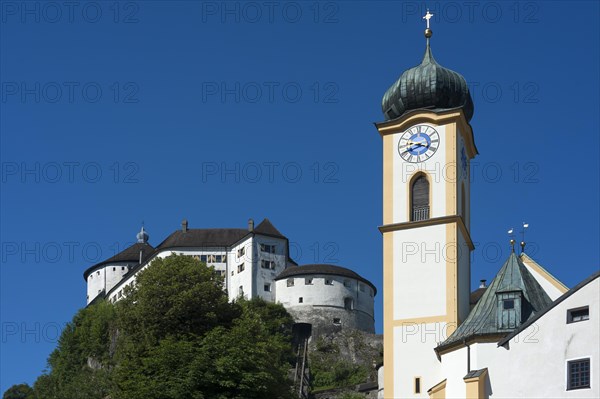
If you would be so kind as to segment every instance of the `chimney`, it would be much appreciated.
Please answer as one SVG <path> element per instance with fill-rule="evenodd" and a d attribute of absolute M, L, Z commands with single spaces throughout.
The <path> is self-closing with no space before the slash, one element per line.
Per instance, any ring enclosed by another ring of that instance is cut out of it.
<path fill-rule="evenodd" d="M 248 221 L 248 231 L 250 231 L 250 232 L 254 231 L 254 221 L 251 217 Z"/>
<path fill-rule="evenodd" d="M 480 284 L 479 288 L 487 288 L 486 283 L 487 280 L 486 279 L 482 279 L 481 281 L 480 279 Z"/>
<path fill-rule="evenodd" d="M 181 224 L 182 226 L 182 232 L 187 232 L 188 228 L 188 221 L 185 219 L 184 219 Z"/>

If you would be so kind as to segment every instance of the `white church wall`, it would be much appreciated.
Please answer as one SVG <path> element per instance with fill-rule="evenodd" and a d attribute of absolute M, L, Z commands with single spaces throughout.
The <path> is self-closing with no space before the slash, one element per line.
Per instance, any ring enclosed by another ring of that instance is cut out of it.
<path fill-rule="evenodd" d="M 393 329 L 394 351 L 394 378 L 393 395 L 386 391 L 386 397 L 395 398 L 406 398 L 410 397 L 421 398 L 428 398 L 427 390 L 441 380 L 441 365 L 434 353 L 434 349 L 442 336 L 445 334 L 446 323 L 442 322 L 430 323 L 421 323 L 405 322 Z M 421 377 L 421 394 L 414 393 L 414 377 Z M 430 353 L 430 356 L 423 356 L 423 353 Z"/>
<path fill-rule="evenodd" d="M 393 278 L 395 287 L 393 300 L 394 314 L 394 319 L 419 318 L 446 315 L 446 261 L 445 257 L 446 225 L 432 225 L 414 229 L 401 230 L 393 232 L 393 256 L 395 268 Z M 418 271 L 413 269 L 418 265 Z"/>
<path fill-rule="evenodd" d="M 534 398 L 600 398 L 600 374 L 597 370 L 600 357 L 598 320 L 600 320 L 600 306 L 599 302 L 600 280 L 596 279 L 559 304 L 510 341 L 508 350 L 493 343 L 483 343 L 471 345 L 471 369 L 488 368 L 492 392 L 490 397 L 505 398 L 525 397 Z M 567 361 L 582 358 L 590 358 L 591 370 L 591 388 L 587 389 L 567 390 Z M 567 310 L 589 305 L 589 320 L 567 324 Z M 445 364 L 448 355 L 444 355 L 442 360 Z"/>
<path fill-rule="evenodd" d="M 548 279 L 547 274 L 542 272 L 542 269 L 540 269 L 539 265 L 534 264 L 535 262 L 531 261 L 526 257 L 521 257 L 521 260 L 528 270 L 542 287 L 546 292 L 551 299 L 554 300 L 566 292 L 567 291 L 562 290 L 557 287 Z"/>
<path fill-rule="evenodd" d="M 442 365 L 442 379 L 447 379 L 446 388 L 446 398 L 466 398 L 466 385 L 463 379 L 468 372 L 468 352 L 466 347 L 462 347 L 454 351 L 443 356 Z M 470 369 L 473 369 L 472 364 Z M 439 381 L 434 382 L 438 383 Z"/>

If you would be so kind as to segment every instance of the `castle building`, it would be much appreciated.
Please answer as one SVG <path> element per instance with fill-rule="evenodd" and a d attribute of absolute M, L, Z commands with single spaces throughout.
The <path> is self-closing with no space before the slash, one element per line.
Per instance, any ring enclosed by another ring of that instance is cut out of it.
<path fill-rule="evenodd" d="M 267 218 L 255 227 L 253 220 L 249 220 L 247 229 L 190 229 L 186 220 L 182 222 L 181 229 L 174 232 L 155 248 L 148 243 L 149 237 L 143 227 L 137 235 L 137 242 L 114 256 L 88 268 L 83 275 L 87 285 L 87 303 L 90 304 L 97 300 L 104 299 L 114 303 L 123 297 L 125 287 L 135 283 L 137 273 L 147 267 L 155 258 L 164 258 L 173 254 L 192 256 L 212 267 L 223 277 L 229 300 L 233 301 L 241 296 L 248 299 L 261 298 L 266 301 L 282 303 L 295 318 L 297 322 L 321 332 L 351 328 L 374 333 L 374 297 L 377 291 L 373 284 L 356 273 L 341 266 L 329 265 L 311 265 L 299 266 L 289 257 L 289 240 Z"/>
<path fill-rule="evenodd" d="M 471 270 L 470 253 L 474 248 L 470 232 L 470 161 L 478 154 L 470 121 L 474 114 L 474 107 L 466 81 L 460 74 L 443 67 L 434 59 L 430 45 L 431 32 L 428 11 L 425 53 L 421 64 L 402 73 L 400 77 L 384 94 L 382 105 L 385 121 L 375 124 L 383 140 L 383 224 L 379 228 L 383 237 L 384 366 L 380 369 L 379 398 L 433 398 L 600 397 L 599 360 L 600 281 L 598 272 L 570 290 L 524 252 L 525 242 L 519 255 L 513 251 L 489 286 L 470 293 Z"/>

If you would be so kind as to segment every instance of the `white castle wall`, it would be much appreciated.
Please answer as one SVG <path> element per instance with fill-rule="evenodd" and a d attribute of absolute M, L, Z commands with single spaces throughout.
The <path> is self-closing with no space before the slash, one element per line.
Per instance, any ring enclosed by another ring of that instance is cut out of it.
<path fill-rule="evenodd" d="M 294 317 L 297 322 L 303 322 L 313 324 L 313 328 L 318 329 L 333 330 L 341 328 L 354 328 L 369 332 L 374 332 L 374 292 L 370 286 L 354 278 L 332 275 L 308 274 L 293 276 L 276 281 L 277 299 Z M 347 309 L 345 305 L 346 298 L 353 300 L 351 310 Z M 312 284 L 307 284 L 307 279 L 312 279 Z M 331 284 L 325 284 L 326 280 L 330 280 Z"/>

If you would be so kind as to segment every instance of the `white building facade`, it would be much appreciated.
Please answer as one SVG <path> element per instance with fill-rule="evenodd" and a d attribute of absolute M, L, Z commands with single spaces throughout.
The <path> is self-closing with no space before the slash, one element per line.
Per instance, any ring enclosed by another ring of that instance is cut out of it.
<path fill-rule="evenodd" d="M 114 303 L 125 296 L 125 288 L 135 284 L 137 273 L 150 265 L 153 259 L 164 258 L 174 254 L 191 256 L 212 267 L 224 278 L 224 286 L 231 302 L 241 297 L 248 299 L 261 298 L 269 302 L 279 302 L 287 308 L 298 323 L 308 323 L 319 329 L 329 327 L 333 329 L 352 328 L 374 333 L 374 297 L 377 291 L 373 284 L 349 269 L 333 265 L 314 265 L 298 266 L 289 256 L 289 240 L 275 228 L 269 220 L 265 219 L 257 227 L 251 219 L 247 229 L 189 229 L 187 221 L 183 220 L 181 229 L 173 233 L 155 248 L 148 243 L 148 236 L 143 229 L 137 236 L 138 242 L 116 255 L 87 269 L 83 274 L 87 284 L 87 303 L 90 304 L 96 300 L 105 299 Z M 304 303 L 296 303 L 299 296 L 305 299 Z M 289 285 L 290 280 L 298 280 L 296 285 Z"/>

